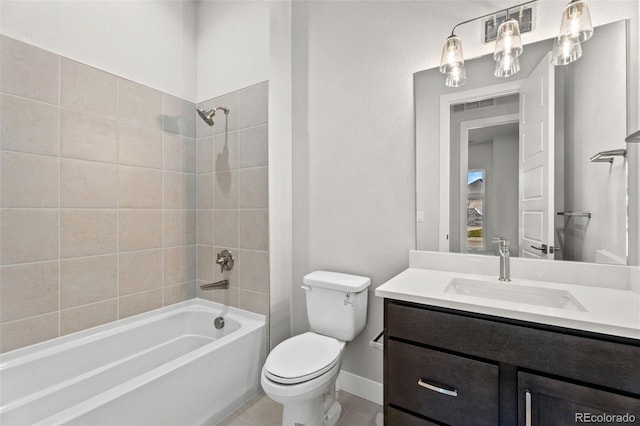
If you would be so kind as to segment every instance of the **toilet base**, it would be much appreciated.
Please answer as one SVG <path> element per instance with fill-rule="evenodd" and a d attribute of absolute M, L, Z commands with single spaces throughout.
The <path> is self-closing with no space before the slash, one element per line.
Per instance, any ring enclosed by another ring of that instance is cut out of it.
<path fill-rule="evenodd" d="M 335 426 L 339 420 L 342 411 L 342 407 L 338 401 L 334 401 L 329 410 L 325 414 L 324 409 L 325 402 L 323 396 L 312 400 L 308 400 L 297 404 L 288 404 L 284 406 L 283 413 L 283 417 L 282 426 Z"/>

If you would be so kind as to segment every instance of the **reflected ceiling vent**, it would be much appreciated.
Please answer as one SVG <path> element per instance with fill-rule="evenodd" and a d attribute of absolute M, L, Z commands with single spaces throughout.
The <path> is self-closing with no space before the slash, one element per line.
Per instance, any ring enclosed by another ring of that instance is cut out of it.
<path fill-rule="evenodd" d="M 485 99 L 477 101 L 470 102 L 457 104 L 452 105 L 452 112 L 460 112 L 472 110 L 506 104 L 511 103 L 515 103 L 519 102 L 519 98 L 518 94 L 512 94 L 493 98 Z"/>

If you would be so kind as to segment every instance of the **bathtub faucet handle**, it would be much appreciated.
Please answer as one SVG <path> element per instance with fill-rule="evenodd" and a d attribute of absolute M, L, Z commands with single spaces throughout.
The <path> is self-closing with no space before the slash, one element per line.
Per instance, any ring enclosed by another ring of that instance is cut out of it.
<path fill-rule="evenodd" d="M 222 274 L 226 270 L 230 271 L 233 267 L 234 263 L 234 259 L 232 254 L 230 250 L 225 249 L 217 254 L 217 258 L 216 263 L 220 266 Z"/>

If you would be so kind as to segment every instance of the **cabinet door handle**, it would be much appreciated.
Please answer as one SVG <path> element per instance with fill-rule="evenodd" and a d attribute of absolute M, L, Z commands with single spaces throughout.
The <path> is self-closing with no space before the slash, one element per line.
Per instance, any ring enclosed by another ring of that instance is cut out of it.
<path fill-rule="evenodd" d="M 446 387 L 440 384 L 434 384 L 426 382 L 422 379 L 418 379 L 417 384 L 422 387 L 442 394 L 455 397 L 458 395 L 458 391 L 454 388 Z"/>
<path fill-rule="evenodd" d="M 531 426 L 532 424 L 531 409 L 531 395 L 530 391 L 526 390 L 525 393 L 525 426 Z"/>

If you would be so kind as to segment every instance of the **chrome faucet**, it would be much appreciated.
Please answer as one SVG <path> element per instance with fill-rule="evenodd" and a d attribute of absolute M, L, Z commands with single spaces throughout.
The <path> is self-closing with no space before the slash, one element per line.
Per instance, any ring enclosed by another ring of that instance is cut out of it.
<path fill-rule="evenodd" d="M 218 253 L 216 263 L 220 266 L 222 274 L 225 270 L 229 271 L 233 268 L 234 264 L 234 259 L 232 254 L 230 250 L 225 249 Z"/>
<path fill-rule="evenodd" d="M 509 245 L 509 241 L 501 237 L 494 237 L 493 242 L 499 244 L 498 249 L 500 257 L 500 271 L 499 280 L 507 282 L 511 281 L 510 276 L 510 271 L 509 260 L 510 254 Z"/>
<path fill-rule="evenodd" d="M 212 283 L 200 285 L 201 290 L 222 289 L 228 289 L 229 287 L 229 281 L 225 279 L 220 281 Z"/>

